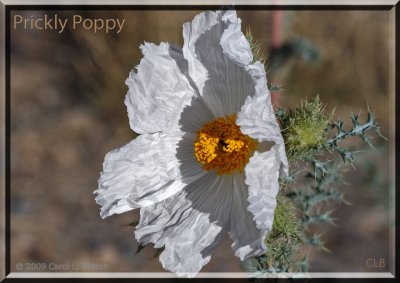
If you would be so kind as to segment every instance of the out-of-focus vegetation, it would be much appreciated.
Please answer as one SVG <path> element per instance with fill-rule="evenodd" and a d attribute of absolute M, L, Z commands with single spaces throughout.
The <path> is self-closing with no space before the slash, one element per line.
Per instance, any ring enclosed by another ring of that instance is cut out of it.
<path fill-rule="evenodd" d="M 163 41 L 182 45 L 182 24 L 192 19 L 200 11 L 136 11 L 18 11 L 26 16 L 56 13 L 63 18 L 77 13 L 88 18 L 109 17 L 127 18 L 123 32 L 117 35 L 79 31 L 54 32 L 11 30 L 11 114 L 11 266 L 13 271 L 17 262 L 74 263 L 72 262 L 108 264 L 108 271 L 164 271 L 156 259 L 150 260 L 155 251 L 148 247 L 135 256 L 137 246 L 130 228 L 123 227 L 137 212 L 128 213 L 101 220 L 92 193 L 96 186 L 105 153 L 127 142 L 136 136 L 130 129 L 123 100 L 127 90 L 124 82 L 132 68 L 139 63 L 141 56 L 139 45 L 145 41 L 157 43 Z M 383 134 L 391 140 L 388 123 L 395 118 L 389 116 L 388 29 L 389 20 L 387 11 L 287 11 L 283 12 L 282 45 L 287 44 L 286 52 L 293 52 L 289 60 L 271 61 L 271 56 L 277 49 L 271 50 L 272 11 L 237 11 L 242 20 L 242 31 L 250 27 L 253 35 L 267 55 L 268 77 L 270 83 L 284 89 L 275 94 L 277 107 L 294 108 L 301 100 L 319 95 L 328 112 L 336 108 L 334 117 L 345 118 L 345 123 L 351 125 L 351 120 L 346 118 L 351 111 L 367 115 L 367 104 L 375 112 Z M 351 206 L 342 205 L 335 213 L 338 227 L 324 226 L 323 240 L 332 253 L 314 250 L 309 253 L 310 271 L 323 272 L 360 271 L 386 271 L 388 267 L 378 270 L 372 270 L 364 264 L 368 258 L 384 258 L 388 263 L 389 245 L 388 192 L 391 185 L 389 178 L 389 143 L 377 138 L 373 143 L 377 151 L 366 149 L 356 160 L 356 170 L 350 168 L 345 178 L 347 184 L 339 184 Z M 242 271 L 243 267 L 230 248 L 231 241 L 227 237 L 203 271 Z M 362 146 L 357 140 L 351 138 L 343 146 Z M 310 234 L 315 229 L 311 223 Z"/>

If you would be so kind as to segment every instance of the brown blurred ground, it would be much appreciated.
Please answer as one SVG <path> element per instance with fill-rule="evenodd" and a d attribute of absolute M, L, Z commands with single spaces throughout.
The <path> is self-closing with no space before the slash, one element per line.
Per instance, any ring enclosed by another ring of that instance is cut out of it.
<path fill-rule="evenodd" d="M 157 259 L 150 259 L 154 252 L 150 247 L 135 256 L 136 244 L 131 228 L 121 227 L 136 217 L 136 211 L 101 220 L 93 194 L 106 152 L 127 142 L 135 136 L 130 130 L 123 99 L 127 89 L 124 82 L 129 72 L 140 60 L 139 45 L 145 41 L 157 43 L 161 41 L 182 44 L 182 24 L 192 19 L 196 11 L 142 11 L 72 12 L 48 11 L 63 16 L 78 14 L 90 17 L 112 17 L 127 18 L 123 31 L 117 36 L 85 32 L 13 31 L 11 35 L 11 235 L 11 267 L 14 272 L 17 263 L 87 263 L 108 264 L 108 271 L 163 271 Z M 337 116 L 348 117 L 351 111 L 365 113 L 368 105 L 376 113 L 384 135 L 389 136 L 388 43 L 388 11 L 286 11 L 284 15 L 284 40 L 296 37 L 304 38 L 313 43 L 321 55 L 320 64 L 313 64 L 296 57 L 272 74 L 276 83 L 284 83 L 285 92 L 280 96 L 280 107 L 296 106 L 302 99 L 319 94 L 329 110 L 335 107 Z M 365 262 L 368 258 L 383 258 L 388 262 L 389 245 L 388 226 L 388 193 L 390 185 L 388 171 L 388 143 L 374 138 L 377 150 L 360 154 L 357 170 L 350 169 L 346 179 L 349 185 L 341 185 L 351 206 L 342 205 L 335 211 L 338 227 L 324 226 L 318 227 L 331 252 L 311 252 L 311 271 L 339 272 L 344 271 L 387 271 L 387 267 L 376 269 L 367 268 Z M 269 46 L 271 11 L 239 11 L 244 30 L 247 25 L 266 50 Z M 242 271 L 240 261 L 233 256 L 228 237 L 215 253 L 213 259 L 202 271 Z M 18 12 L 28 16 L 44 14 L 43 12 Z"/>

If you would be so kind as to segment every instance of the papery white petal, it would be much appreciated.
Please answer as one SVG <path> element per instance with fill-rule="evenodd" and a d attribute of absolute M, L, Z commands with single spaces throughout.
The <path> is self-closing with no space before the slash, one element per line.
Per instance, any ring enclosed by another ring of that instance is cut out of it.
<path fill-rule="evenodd" d="M 163 267 L 182 276 L 194 277 L 210 259 L 213 251 L 228 230 L 233 240 L 232 246 L 236 255 L 242 260 L 265 253 L 265 238 L 272 227 L 277 194 L 279 189 L 279 175 L 287 175 L 288 166 L 283 139 L 272 106 L 263 64 L 258 62 L 251 64 L 253 57 L 249 44 L 241 30 L 241 22 L 234 11 L 203 12 L 183 27 L 184 45 L 183 50 L 163 43 L 158 46 L 146 43 L 141 47 L 144 57 L 126 81 L 129 90 L 125 98 L 131 129 L 142 135 L 121 148 L 111 151 L 106 155 L 95 199 L 101 206 L 101 217 L 105 217 L 140 207 L 140 221 L 135 230 L 135 237 L 142 244 L 154 243 L 156 248 L 166 247 L 159 258 Z M 220 176 L 214 171 L 205 171 L 194 156 L 193 147 L 197 132 L 208 120 L 237 113 L 237 124 L 243 133 L 257 140 L 262 144 L 266 141 L 274 143 L 268 151 L 262 151 L 258 148 L 245 167 L 244 172 Z"/>
<path fill-rule="evenodd" d="M 256 82 L 256 95 L 247 97 L 245 102 L 237 116 L 236 124 L 240 127 L 242 133 L 260 142 L 267 141 L 271 141 L 278 145 L 279 154 L 282 165 L 280 169 L 282 177 L 287 176 L 288 172 L 288 163 L 286 155 L 284 142 L 279 125 L 276 119 L 271 102 L 271 95 L 268 89 L 264 67 L 261 63 L 257 62 L 256 63 L 247 67 L 249 72 Z"/>
<path fill-rule="evenodd" d="M 100 177 L 98 190 L 96 190 L 96 202 L 101 205 L 101 217 L 104 218 L 116 213 L 122 213 L 129 210 L 150 205 L 163 200 L 178 192 L 188 184 L 202 176 L 204 171 L 193 155 L 193 147 L 194 135 L 181 132 L 172 132 L 170 133 L 158 133 L 138 136 L 136 139 L 121 147 L 113 150 L 106 155 L 103 167 L 103 171 Z"/>
<path fill-rule="evenodd" d="M 236 11 L 218 11 L 216 12 L 205 12 L 198 15 L 189 23 L 185 23 L 183 29 L 184 42 L 183 53 L 188 62 L 189 68 L 189 74 L 196 85 L 201 96 L 211 111 L 215 118 L 236 113 L 240 108 L 247 96 L 254 94 L 254 81 L 244 67 L 252 61 L 252 53 L 249 44 L 240 29 L 241 21 L 236 16 Z"/>
<path fill-rule="evenodd" d="M 151 43 L 146 43 L 140 47 L 144 56 L 137 67 L 137 71 L 132 70 L 126 82 L 129 88 L 129 90 L 125 98 L 125 102 L 128 112 L 130 126 L 132 130 L 139 134 L 170 130 L 177 127 L 180 115 L 184 107 L 190 103 L 192 97 L 196 96 L 196 92 L 191 85 L 189 76 L 187 74 L 187 63 L 182 54 L 182 50 L 178 47 L 163 43 L 158 46 Z"/>
<path fill-rule="evenodd" d="M 231 196 L 229 193 L 231 185 L 231 178 L 217 175 L 214 171 L 209 171 L 207 174 L 195 181 L 173 196 L 157 204 L 141 209 L 141 214 L 140 221 L 135 232 L 135 237 L 141 244 L 154 243 L 156 248 L 166 246 L 160 257 L 160 261 L 165 269 L 169 270 L 183 276 L 193 277 L 211 259 L 211 253 L 223 237 L 229 224 L 231 201 Z"/>
<path fill-rule="evenodd" d="M 241 19 L 237 17 L 235 11 L 230 10 L 223 13 L 222 17 L 222 21 L 229 23 L 226 29 L 223 33 L 221 37 L 220 43 L 222 47 L 224 53 L 239 64 L 244 65 L 248 65 L 253 60 L 253 56 L 250 45 L 244 34 L 242 33 L 241 28 Z"/>
<path fill-rule="evenodd" d="M 274 217 L 274 212 L 276 205 L 276 197 L 279 190 L 279 170 L 281 163 L 279 145 L 276 144 L 268 151 L 260 153 L 256 151 L 245 167 L 245 182 L 248 186 L 248 192 L 249 196 L 248 199 L 249 204 L 248 209 L 254 216 L 254 220 L 258 228 L 264 232 L 263 239 L 265 239 L 266 235 L 272 228 Z"/>
<path fill-rule="evenodd" d="M 190 104 L 185 107 L 181 113 L 181 116 L 179 120 L 179 129 L 182 131 L 195 134 L 200 129 L 204 126 L 204 124 L 212 120 L 214 116 L 212 114 L 207 106 L 201 98 L 196 97 L 191 100 Z"/>
<path fill-rule="evenodd" d="M 232 205 L 230 227 L 229 234 L 233 241 L 232 247 L 235 253 L 242 261 L 250 257 L 258 256 L 265 253 L 266 249 L 264 241 L 267 230 L 265 229 L 259 229 L 256 225 L 253 214 L 248 209 L 249 204 L 248 199 L 248 187 L 245 183 L 244 177 L 242 173 L 235 173 L 233 176 L 232 197 Z"/>

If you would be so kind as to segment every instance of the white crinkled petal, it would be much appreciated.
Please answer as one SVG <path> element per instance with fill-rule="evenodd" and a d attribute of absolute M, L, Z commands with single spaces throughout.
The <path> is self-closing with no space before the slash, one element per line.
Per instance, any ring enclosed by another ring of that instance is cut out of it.
<path fill-rule="evenodd" d="M 279 170 L 281 162 L 279 151 L 279 145 L 276 144 L 268 151 L 260 153 L 256 151 L 249 161 L 245 168 L 245 182 L 248 187 L 248 200 L 249 204 L 248 209 L 253 215 L 253 218 L 258 228 L 264 232 L 263 238 L 264 240 L 267 234 L 272 228 L 274 217 L 274 212 L 276 205 L 276 197 L 279 190 Z"/>
<path fill-rule="evenodd" d="M 232 247 L 235 253 L 242 261 L 250 257 L 258 256 L 265 253 L 266 249 L 264 241 L 267 230 L 257 228 L 255 221 L 253 219 L 253 214 L 248 209 L 249 204 L 248 199 L 248 190 L 243 174 L 233 174 L 234 178 L 232 189 L 232 205 L 230 227 L 229 234 L 233 241 Z"/>
<path fill-rule="evenodd" d="M 190 105 L 186 106 L 183 110 L 179 122 L 179 126 L 180 130 L 186 132 L 195 134 L 200 129 L 204 126 L 204 124 L 212 120 L 213 120 L 213 115 L 207 106 L 201 98 L 197 97 L 191 100 Z"/>
<path fill-rule="evenodd" d="M 236 17 L 236 12 L 231 10 L 224 13 L 222 17 L 222 21 L 229 23 L 226 30 L 222 34 L 220 42 L 224 53 L 239 64 L 244 65 L 248 65 L 253 60 L 253 56 L 250 45 L 244 34 L 242 33 L 241 28 L 241 19 Z"/>
<path fill-rule="evenodd" d="M 254 94 L 254 82 L 245 67 L 252 61 L 252 53 L 249 44 L 241 30 L 241 20 L 237 18 L 235 11 L 218 11 L 216 12 L 205 12 L 198 15 L 190 22 L 184 24 L 183 31 L 184 40 L 183 53 L 188 62 L 188 71 L 191 78 L 197 86 L 198 91 L 215 118 L 236 113 L 240 108 L 247 96 Z"/>
<path fill-rule="evenodd" d="M 158 133 L 138 136 L 136 139 L 121 147 L 113 150 L 106 155 L 103 165 L 103 171 L 99 179 L 99 186 L 96 192 L 96 202 L 101 205 L 101 217 L 104 218 L 113 214 L 120 213 L 136 208 L 147 206 L 163 200 L 181 190 L 188 184 L 202 176 L 204 171 L 193 155 L 193 142 L 196 135 L 179 132 L 172 132 L 170 133 Z"/>
<path fill-rule="evenodd" d="M 260 142 L 267 141 L 271 141 L 278 145 L 280 159 L 282 163 L 280 171 L 282 177 L 287 176 L 288 172 L 288 163 L 286 155 L 284 142 L 279 125 L 276 119 L 271 102 L 271 95 L 268 89 L 264 67 L 261 63 L 257 62 L 256 63 L 247 67 L 248 70 L 256 82 L 256 95 L 247 97 L 245 102 L 237 116 L 236 124 L 240 127 L 242 133 Z"/>
<path fill-rule="evenodd" d="M 142 134 L 169 130 L 175 128 L 178 124 L 183 108 L 190 103 L 192 97 L 196 96 L 196 92 L 191 85 L 189 76 L 187 74 L 187 63 L 182 54 L 182 50 L 178 47 L 163 43 L 158 46 L 151 43 L 146 43 L 140 47 L 144 56 L 137 67 L 137 71 L 132 70 L 126 81 L 129 90 L 125 98 L 125 102 L 128 112 L 130 126 L 133 131 Z"/>
<path fill-rule="evenodd" d="M 230 191 L 232 178 L 219 176 L 213 171 L 209 171 L 207 174 L 195 181 L 173 196 L 157 204 L 141 209 L 140 221 L 135 232 L 136 239 L 143 244 L 154 243 L 156 248 L 165 247 L 159 258 L 163 267 L 182 276 L 194 277 L 202 267 L 209 262 L 212 252 L 221 240 L 229 225 L 231 201 Z"/>

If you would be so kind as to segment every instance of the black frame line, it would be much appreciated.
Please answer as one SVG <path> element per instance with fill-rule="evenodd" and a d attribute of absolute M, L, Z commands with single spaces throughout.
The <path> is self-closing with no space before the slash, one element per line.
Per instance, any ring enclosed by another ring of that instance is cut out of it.
<path fill-rule="evenodd" d="M 18 10 L 62 10 L 66 11 L 71 10 L 210 10 L 235 8 L 235 10 L 322 10 L 330 11 L 347 10 L 390 10 L 395 6 L 387 5 L 116 5 L 112 4 L 108 5 L 69 5 L 61 4 L 59 5 L 7 5 L 5 9 Z"/>

